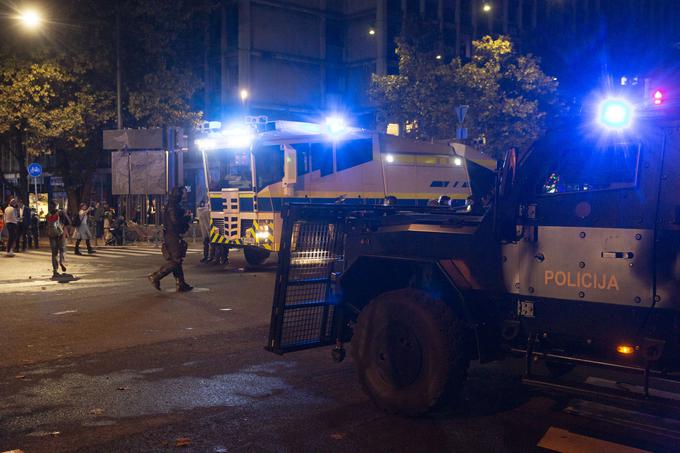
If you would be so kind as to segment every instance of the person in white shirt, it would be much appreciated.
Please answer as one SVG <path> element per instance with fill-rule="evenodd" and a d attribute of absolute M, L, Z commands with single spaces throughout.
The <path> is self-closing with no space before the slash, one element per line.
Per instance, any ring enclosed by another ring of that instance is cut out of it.
<path fill-rule="evenodd" d="M 17 241 L 18 229 L 18 219 L 16 207 L 16 199 L 12 198 L 10 201 L 6 209 L 5 208 L 4 219 L 5 223 L 8 230 L 8 235 L 7 250 L 6 257 L 13 257 Z"/>
<path fill-rule="evenodd" d="M 89 208 L 86 203 L 82 203 L 78 215 L 78 221 L 75 237 L 76 241 L 74 254 L 79 255 L 83 255 L 80 251 L 80 246 L 81 240 L 85 240 L 88 254 L 94 254 L 95 252 L 92 247 L 91 244 L 92 235 L 89 229 L 88 222 L 88 217 L 93 208 Z"/>

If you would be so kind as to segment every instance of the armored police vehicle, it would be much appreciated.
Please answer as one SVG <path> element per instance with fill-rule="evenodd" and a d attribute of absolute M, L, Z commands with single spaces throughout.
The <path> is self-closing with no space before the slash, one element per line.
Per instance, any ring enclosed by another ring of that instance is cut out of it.
<path fill-rule="evenodd" d="M 605 100 L 593 109 L 593 121 L 573 123 L 563 131 L 553 131 L 522 156 L 509 150 L 492 191 L 472 209 L 462 212 L 454 209 L 352 206 L 290 206 L 286 212 L 267 349 L 279 353 L 331 344 L 336 360 L 344 356 L 343 344 L 351 340 L 351 350 L 363 388 L 380 407 L 396 413 L 420 414 L 455 395 L 463 384 L 470 360 L 491 361 L 515 352 L 526 357 L 526 372 L 536 383 L 555 384 L 553 379 L 581 363 L 635 372 L 644 377 L 644 394 L 648 394 L 650 377 L 673 378 L 680 369 L 680 124 L 656 92 L 653 102 L 636 105 L 619 98 Z M 536 361 L 544 361 L 548 371 L 537 377 Z"/>
<path fill-rule="evenodd" d="M 477 175 L 474 180 L 488 185 L 494 175 L 488 170 L 489 160 L 469 147 L 457 145 L 457 153 L 449 144 L 425 143 L 347 126 L 338 118 L 329 118 L 325 124 L 285 121 L 271 121 L 257 117 L 244 124 L 206 131 L 196 143 L 203 152 L 207 187 L 209 191 L 212 224 L 210 234 L 211 242 L 231 247 L 242 247 L 248 262 L 253 265 L 261 264 L 278 249 L 282 221 L 280 214 L 283 206 L 290 202 L 375 205 L 387 202 L 402 206 L 423 206 L 444 196 L 450 205 L 462 206 L 475 188 L 470 186 L 470 173 Z M 462 159 L 465 155 L 473 159 Z"/>

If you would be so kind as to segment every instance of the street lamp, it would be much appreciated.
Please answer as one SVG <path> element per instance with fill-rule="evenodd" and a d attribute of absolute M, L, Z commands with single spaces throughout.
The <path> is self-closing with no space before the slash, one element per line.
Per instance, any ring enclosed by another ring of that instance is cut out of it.
<path fill-rule="evenodd" d="M 483 12 L 487 13 L 491 12 L 492 8 L 491 4 L 489 3 L 484 3 L 482 8 Z"/>
<path fill-rule="evenodd" d="M 249 96 L 249 93 L 247 89 L 241 89 L 240 92 L 240 97 L 242 102 L 245 103 Z"/>
<path fill-rule="evenodd" d="M 43 22 L 43 18 L 39 11 L 32 9 L 27 9 L 18 13 L 17 18 L 24 27 L 29 30 L 35 30 L 39 28 Z"/>

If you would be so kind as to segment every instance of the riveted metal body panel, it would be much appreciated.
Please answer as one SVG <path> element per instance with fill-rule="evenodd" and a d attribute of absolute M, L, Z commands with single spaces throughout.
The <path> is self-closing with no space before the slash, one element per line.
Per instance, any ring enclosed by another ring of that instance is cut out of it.
<path fill-rule="evenodd" d="M 504 264 L 504 273 L 513 276 L 511 285 L 505 289 L 515 294 L 531 296 L 625 305 L 651 306 L 653 302 L 652 282 L 653 234 L 652 230 L 537 226 L 532 237 L 504 246 L 504 255 L 510 257 Z"/>

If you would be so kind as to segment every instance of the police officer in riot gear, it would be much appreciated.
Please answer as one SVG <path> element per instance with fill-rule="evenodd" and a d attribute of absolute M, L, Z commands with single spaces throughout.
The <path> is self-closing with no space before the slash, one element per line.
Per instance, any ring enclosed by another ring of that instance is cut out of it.
<path fill-rule="evenodd" d="M 190 220 L 181 206 L 185 193 L 185 187 L 175 187 L 169 195 L 167 205 L 165 206 L 163 219 L 164 225 L 164 240 L 162 249 L 164 257 L 167 261 L 158 271 L 148 276 L 150 283 L 158 290 L 160 290 L 160 280 L 168 274 L 173 273 L 176 281 L 176 288 L 177 292 L 185 292 L 190 291 L 194 288 L 185 282 L 182 263 L 187 251 L 187 243 L 182 239 L 182 235 L 186 233 L 189 227 Z"/>

